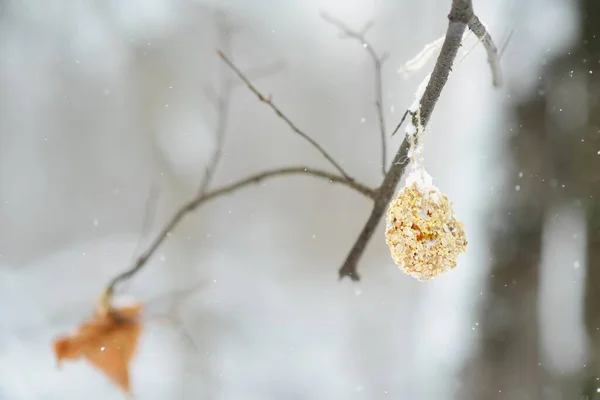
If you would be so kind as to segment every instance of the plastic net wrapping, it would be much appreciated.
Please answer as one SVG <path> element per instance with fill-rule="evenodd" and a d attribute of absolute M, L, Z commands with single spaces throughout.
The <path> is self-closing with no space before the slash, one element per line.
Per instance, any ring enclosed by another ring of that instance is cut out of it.
<path fill-rule="evenodd" d="M 390 203 L 387 214 L 385 238 L 394 261 L 402 271 L 421 281 L 426 281 L 455 268 L 457 264 L 457 259 L 460 253 L 466 252 L 467 241 L 463 224 L 456 219 L 452 204 L 438 189 L 429 182 L 407 179 L 407 184 Z"/>

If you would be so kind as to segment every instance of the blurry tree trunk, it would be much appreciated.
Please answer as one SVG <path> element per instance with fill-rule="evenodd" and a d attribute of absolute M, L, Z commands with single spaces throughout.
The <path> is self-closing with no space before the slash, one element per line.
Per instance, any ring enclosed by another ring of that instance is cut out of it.
<path fill-rule="evenodd" d="M 600 399 L 600 393 L 597 391 L 600 386 L 600 348 L 600 240 L 600 206 L 597 193 L 592 200 L 593 204 L 589 210 L 588 217 L 587 272 L 585 302 L 585 318 L 587 331 L 591 346 L 589 367 L 586 369 L 587 375 L 584 380 L 582 392 L 582 398 L 588 400 L 595 400 Z M 600 166 L 596 166 L 596 175 L 600 170 Z"/>
<path fill-rule="evenodd" d="M 587 122 L 583 129 L 582 139 L 588 144 L 580 146 L 577 155 L 577 167 L 576 171 L 578 195 L 586 207 L 587 215 L 587 272 L 585 302 L 585 318 L 587 331 L 591 346 L 589 367 L 585 369 L 587 375 L 583 385 L 583 399 L 600 399 L 600 394 L 597 390 L 600 386 L 600 318 L 600 3 L 596 0 L 582 0 L 582 28 L 583 38 L 580 49 L 573 56 L 573 62 L 588 72 L 588 94 L 587 98 L 589 110 Z"/>
<path fill-rule="evenodd" d="M 514 157 L 514 163 L 510 168 L 508 187 L 500 195 L 504 204 L 494 218 L 497 222 L 493 235 L 493 264 L 489 278 L 487 295 L 479 321 L 481 335 L 480 350 L 465 371 L 465 384 L 458 398 L 465 399 L 547 399 L 542 392 L 543 369 L 540 365 L 538 334 L 537 303 L 544 214 L 547 198 L 546 177 L 552 169 L 549 162 L 551 153 L 548 149 L 544 99 L 536 98 L 532 102 L 516 107 L 520 128 L 511 139 L 509 149 Z"/>
<path fill-rule="evenodd" d="M 507 197 L 507 207 L 499 215 L 509 227 L 496 230 L 493 246 L 493 263 L 486 303 L 483 308 L 480 324 L 482 332 L 480 351 L 466 370 L 465 393 L 459 398 L 484 399 L 599 399 L 600 375 L 600 205 L 600 44 L 600 2 L 596 0 L 582 0 L 581 5 L 582 40 L 564 56 L 549 62 L 544 72 L 540 90 L 524 103 L 516 106 L 520 129 L 509 149 L 515 158 L 515 170 L 508 176 L 516 191 Z M 547 385 L 539 348 L 537 307 L 538 273 L 544 216 L 550 205 L 573 200 L 585 207 L 587 219 L 587 271 L 585 303 L 585 321 L 592 348 L 589 365 L 584 370 L 586 377 L 583 387 L 583 397 L 578 392 L 569 397 L 565 392 L 569 386 L 568 378 L 556 379 L 557 386 Z M 571 106 L 570 113 L 561 114 L 563 105 Z M 576 114 L 583 117 L 580 122 Z"/>

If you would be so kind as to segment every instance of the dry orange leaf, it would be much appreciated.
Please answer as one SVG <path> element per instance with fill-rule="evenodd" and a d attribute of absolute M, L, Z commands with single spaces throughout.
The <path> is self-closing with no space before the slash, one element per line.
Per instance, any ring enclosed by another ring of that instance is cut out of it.
<path fill-rule="evenodd" d="M 132 306 L 114 309 L 119 318 L 112 313 L 98 313 L 88 321 L 79 327 L 78 331 L 72 335 L 57 339 L 54 343 L 54 351 L 60 367 L 61 360 L 74 360 L 84 357 L 105 374 L 126 393 L 130 393 L 129 370 L 129 364 L 135 352 L 138 339 L 141 332 L 141 327 L 138 318 L 142 308 L 140 304 Z"/>

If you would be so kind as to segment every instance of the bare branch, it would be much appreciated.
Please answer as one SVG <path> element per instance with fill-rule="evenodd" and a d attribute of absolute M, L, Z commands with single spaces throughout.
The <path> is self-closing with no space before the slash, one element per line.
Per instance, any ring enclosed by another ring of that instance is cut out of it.
<path fill-rule="evenodd" d="M 219 68 L 219 78 L 220 84 L 219 93 L 217 93 L 212 85 L 204 85 L 203 89 L 207 97 L 217 109 L 217 121 L 215 130 L 216 142 L 216 147 L 205 169 L 205 174 L 195 199 L 203 199 L 213 179 L 223 153 L 223 149 L 229 116 L 230 103 L 232 93 L 234 86 L 234 82 L 228 75 L 230 72 L 224 68 Z M 167 234 L 179 221 L 186 213 L 180 210 L 149 247 L 137 260 L 133 267 L 127 271 L 114 278 L 108 286 L 106 292 L 106 298 L 110 299 L 114 291 L 116 284 L 130 278 L 138 272 L 146 263 L 149 258 L 156 250 L 165 238 Z M 226 17 L 222 13 L 217 13 L 216 18 L 220 41 L 219 45 L 230 52 L 231 44 L 231 36 L 235 30 Z M 272 69 L 266 72 L 272 73 Z M 264 74 L 264 70 L 259 71 Z M 276 64 L 275 68 L 279 68 Z"/>
<path fill-rule="evenodd" d="M 373 22 L 374 21 L 367 21 L 369 22 L 365 23 L 364 27 L 359 31 L 360 35 L 365 36 L 370 28 L 374 25 Z"/>
<path fill-rule="evenodd" d="M 151 187 L 149 195 L 146 201 L 144 214 L 143 218 L 143 222 L 140 231 L 140 238 L 133 253 L 132 252 L 131 262 L 141 247 L 142 240 L 152 229 L 153 224 L 156 213 L 158 197 L 158 188 L 154 183 Z"/>
<path fill-rule="evenodd" d="M 300 174 L 309 175 L 327 180 L 331 183 L 338 183 L 348 187 L 371 199 L 375 199 L 377 191 L 353 180 L 348 180 L 347 178 L 317 169 L 299 166 L 287 167 L 266 171 L 249 177 L 236 183 L 230 184 L 214 190 L 205 195 L 201 202 L 207 201 L 219 196 L 225 195 L 250 184 L 255 184 L 266 179 L 287 175 L 296 175 Z"/>
<path fill-rule="evenodd" d="M 392 133 L 391 136 L 394 136 L 400 128 L 401 126 L 404 122 L 407 116 L 408 116 L 410 112 L 411 111 L 407 109 L 403 115 L 400 121 Z"/>
<path fill-rule="evenodd" d="M 180 307 L 191 297 L 207 286 L 207 281 L 201 280 L 190 286 L 184 289 L 180 289 L 160 295 L 151 299 L 146 302 L 146 306 L 148 307 L 154 304 L 162 303 L 166 301 L 170 301 L 172 303 L 165 315 L 170 315 Z"/>
<path fill-rule="evenodd" d="M 477 16 L 474 14 L 468 24 L 469 29 L 476 35 L 483 44 L 487 53 L 488 61 L 492 75 L 492 78 L 494 87 L 500 87 L 502 84 L 502 80 L 498 50 L 485 26 L 481 22 Z"/>
<path fill-rule="evenodd" d="M 498 56 L 499 60 L 501 58 L 509 44 L 512 38 L 515 31 L 515 30 L 513 27 L 509 32 L 508 36 L 501 48 L 501 49 Z"/>
<path fill-rule="evenodd" d="M 262 102 L 266 104 L 275 112 L 277 116 L 284 120 L 289 127 L 296 133 L 306 140 L 326 158 L 348 181 L 354 181 L 335 160 L 313 139 L 301 130 L 286 116 L 282 112 L 272 101 L 270 97 L 266 97 L 257 90 L 248 79 L 230 60 L 221 50 L 218 50 L 218 54 L 228 67 L 232 69 L 238 76 L 257 97 Z"/>
<path fill-rule="evenodd" d="M 128 280 L 141 270 L 147 263 L 150 258 L 169 235 L 177 226 L 182 221 L 186 215 L 194 211 L 201 205 L 222 196 L 230 194 L 247 186 L 253 185 L 270 178 L 292 175 L 307 175 L 327 180 L 332 183 L 336 183 L 344 185 L 354 190 L 371 199 L 374 199 L 376 191 L 366 186 L 341 176 L 317 169 L 299 166 L 269 170 L 253 175 L 241 180 L 210 191 L 204 192 L 200 191 L 194 198 L 180 208 L 172 217 L 167 224 L 163 227 L 154 240 L 149 246 L 146 251 L 139 256 L 132 268 L 116 277 L 108 285 L 107 293 L 112 294 L 116 285 L 123 281 Z"/>
<path fill-rule="evenodd" d="M 227 130 L 227 122 L 229 119 L 229 112 L 232 92 L 235 86 L 235 82 L 226 75 L 224 70 L 220 68 L 221 74 L 221 93 L 215 96 L 217 100 L 216 102 L 218 119 L 217 123 L 216 132 L 217 143 L 216 148 L 206 169 L 204 180 L 200 188 L 200 193 L 205 193 L 211 183 L 219 163 L 222 156 L 226 130 Z M 250 74 L 257 79 L 273 75 L 283 68 L 283 63 L 279 62 L 271 65 L 253 70 Z M 225 20 L 221 20 L 219 23 L 222 40 L 220 46 L 228 51 L 231 46 L 230 38 L 233 28 Z"/>
<path fill-rule="evenodd" d="M 386 127 L 383 108 L 382 81 L 382 66 L 389 56 L 389 53 L 383 53 L 380 57 L 371 44 L 366 40 L 365 36 L 368 29 L 372 26 L 371 22 L 367 23 L 363 29 L 358 32 L 353 30 L 348 27 L 341 21 L 332 17 L 325 13 L 321 13 L 322 18 L 336 27 L 348 37 L 355 39 L 365 48 L 373 60 L 375 69 L 375 96 L 376 100 L 375 104 L 378 117 L 378 122 L 380 130 L 381 140 L 381 144 L 382 172 L 384 177 L 386 175 L 387 161 Z"/>
<path fill-rule="evenodd" d="M 138 258 L 131 268 L 113 279 L 108 285 L 107 293 L 112 294 L 116 285 L 132 277 L 144 267 L 150 258 L 169 235 L 188 214 L 207 202 L 270 178 L 292 175 L 308 175 L 344 185 L 373 200 L 374 206 L 368 219 L 339 271 L 340 280 L 346 276 L 358 281 L 357 265 L 364 251 L 382 218 L 408 163 L 409 140 L 405 138 L 395 156 L 391 166 L 378 189 L 372 189 L 357 182 L 346 174 L 321 146 L 294 125 L 273 103 L 270 99 L 261 94 L 220 49 L 218 55 L 238 76 L 258 98 L 262 102 L 266 103 L 278 116 L 284 120 L 293 131 L 309 142 L 339 171 L 341 175 L 335 174 L 320 170 L 301 166 L 288 167 L 265 171 L 213 190 L 208 189 L 211 180 L 220 157 L 220 150 L 222 146 L 222 139 L 212 160 L 207 169 L 207 176 L 196 196 L 180 208 L 162 229 L 148 247 Z M 467 25 L 476 19 L 473 12 L 471 0 L 453 0 L 451 10 L 448 16 L 449 22 L 445 40 L 425 90 L 419 101 L 420 123 L 425 128 L 446 83 L 461 43 L 462 37 Z M 220 111 L 226 116 L 228 110 L 222 103 L 228 96 L 219 96 Z M 216 125 L 220 136 L 225 129 L 226 117 Z M 233 87 L 225 85 L 226 93 Z M 407 111 L 403 119 L 411 113 Z"/>
<path fill-rule="evenodd" d="M 471 0 L 453 0 L 452 7 L 448 16 L 449 22 L 444 42 L 425 91 L 420 101 L 421 122 L 424 129 L 427 125 L 432 113 L 444 87 L 461 44 L 462 37 L 467 25 L 474 16 Z M 405 138 L 401 145 L 383 182 L 377 193 L 372 211 L 368 219 L 339 271 L 339 278 L 348 277 L 356 281 L 360 279 L 357 270 L 358 263 L 369 241 L 373 235 L 391 199 L 408 163 L 409 140 Z"/>
<path fill-rule="evenodd" d="M 206 168 L 205 177 L 195 197 L 179 209 L 166 224 L 142 254 L 137 259 L 131 268 L 112 279 L 109 283 L 103 297 L 110 300 L 118 284 L 129 279 L 139 272 L 169 235 L 187 215 L 192 212 L 202 204 L 218 197 L 229 194 L 244 187 L 273 177 L 298 174 L 302 174 L 325 179 L 332 183 L 340 183 L 355 190 L 371 199 L 375 198 L 376 191 L 361 184 L 350 178 L 332 158 L 313 140 L 293 125 L 269 99 L 265 99 L 251 84 L 248 80 L 220 50 L 219 54 L 224 61 L 261 100 L 268 103 L 278 116 L 284 119 L 293 130 L 310 142 L 341 172 L 342 176 L 316 169 L 305 167 L 289 167 L 266 171 L 211 191 L 209 189 L 217 167 L 221 158 L 228 118 L 231 93 L 234 87 L 234 81 L 225 75 L 225 72 L 221 68 L 220 91 L 218 95 L 205 87 L 206 94 L 216 102 L 218 117 L 216 128 L 217 146 Z M 226 22 L 221 21 L 219 25 L 222 32 L 226 33 L 231 29 Z M 228 49 L 230 44 L 227 33 L 226 37 L 221 45 Z M 254 71 L 264 76 L 266 70 Z M 114 309 L 109 310 L 114 313 L 116 318 L 120 318 Z M 266 72 L 273 74 L 272 69 Z"/>
<path fill-rule="evenodd" d="M 206 85 L 204 89 L 207 96 L 217 109 L 218 121 L 217 119 L 216 135 L 217 141 L 216 148 L 206 169 L 204 180 L 200 189 L 201 192 L 207 190 L 213 178 L 221 158 L 223 149 L 231 100 L 231 94 L 236 85 L 237 81 L 227 78 L 222 71 L 221 76 L 221 94 L 217 94 L 211 85 Z M 280 62 L 252 71 L 252 75 L 257 79 L 263 78 L 275 74 L 283 68 L 283 63 Z M 224 35 L 227 39 L 223 41 L 222 46 L 229 48 L 229 35 Z"/>
<path fill-rule="evenodd" d="M 225 94 L 219 97 L 218 104 L 218 119 L 216 133 L 216 137 L 217 141 L 215 150 L 212 155 L 206 168 L 204 178 L 198 192 L 202 194 L 206 192 L 211 183 L 222 155 L 222 151 L 225 137 L 227 118 L 229 110 L 231 86 L 227 86 Z"/>
<path fill-rule="evenodd" d="M 226 74 L 223 68 L 219 68 L 220 82 L 220 93 L 216 96 L 217 102 L 217 123 L 215 131 L 216 139 L 216 147 L 209 161 L 205 171 L 205 177 L 199 189 L 199 194 L 204 194 L 210 185 L 213 179 L 222 156 L 223 149 L 229 116 L 229 112 L 233 87 L 233 84 Z M 218 15 L 217 21 L 218 29 L 221 33 L 220 38 L 220 46 L 230 52 L 231 44 L 231 35 L 234 30 L 231 25 L 223 15 Z"/>
<path fill-rule="evenodd" d="M 140 231 L 140 236 L 137 243 L 135 248 L 130 258 L 130 264 L 135 259 L 136 255 L 142 247 L 143 239 L 151 232 L 152 228 L 156 214 L 158 195 L 158 187 L 153 183 L 148 197 L 146 201 L 144 214 L 143 218 L 143 222 Z"/>
<path fill-rule="evenodd" d="M 199 349 L 194 339 L 185 326 L 184 321 L 180 314 L 181 308 L 186 302 L 202 288 L 206 285 L 206 282 L 201 281 L 186 289 L 181 289 L 177 291 L 160 296 L 151 300 L 146 303 L 147 307 L 151 303 L 155 303 L 162 302 L 166 300 L 171 300 L 171 305 L 164 315 L 159 315 L 156 319 L 169 323 L 178 329 L 181 335 L 190 347 L 197 351 Z"/>
<path fill-rule="evenodd" d="M 230 81 L 225 81 L 222 93 L 218 98 L 217 106 L 218 112 L 218 117 L 216 131 L 216 147 L 205 171 L 205 176 L 203 181 L 199 190 L 200 194 L 206 192 L 211 183 L 222 155 L 229 112 L 232 87 Z"/>

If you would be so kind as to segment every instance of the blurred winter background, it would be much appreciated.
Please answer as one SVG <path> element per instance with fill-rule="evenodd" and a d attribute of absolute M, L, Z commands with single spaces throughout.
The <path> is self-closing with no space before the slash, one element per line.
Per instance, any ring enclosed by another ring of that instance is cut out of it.
<path fill-rule="evenodd" d="M 511 39 L 501 59 L 506 85 L 494 90 L 483 47 L 477 46 L 453 72 L 434 113 L 425 140 L 426 167 L 466 225 L 469 247 L 455 271 L 426 284 L 402 274 L 391 260 L 381 225 L 360 264 L 361 282 L 337 281 L 337 271 L 370 212 L 371 202 L 347 188 L 305 176 L 275 178 L 204 205 L 177 227 L 146 268 L 121 291 L 148 304 L 145 329 L 131 372 L 136 399 L 512 399 L 596 399 L 600 366 L 600 202 L 600 3 L 596 0 L 474 0 L 475 10 L 500 45 Z M 383 68 L 383 100 L 388 132 L 396 125 L 433 61 L 408 80 L 397 69 L 446 30 L 450 0 L 405 1 L 387 0 L 129 0 L 1 0 L 0 17 L 0 399 L 120 399 L 122 393 L 85 362 L 69 363 L 58 371 L 51 349 L 52 339 L 71 330 L 90 315 L 96 297 L 110 278 L 130 265 L 134 251 L 143 249 L 177 208 L 195 194 L 214 146 L 218 116 L 207 87 L 219 92 L 222 79 L 235 78 L 215 54 L 223 45 L 242 71 L 270 70 L 255 83 L 302 129 L 316 139 L 356 178 L 375 187 L 381 178 L 372 60 L 359 42 L 340 38 L 339 31 L 319 16 L 324 10 L 356 30 L 373 21 L 367 37 L 379 53 L 391 53 Z M 324 159 L 243 86 L 236 86 L 231 95 L 223 156 L 212 186 L 219 186 L 271 167 L 296 165 L 330 168 Z M 153 186 L 159 188 L 152 226 L 144 232 L 145 208 Z M 389 140 L 388 160 L 403 140 L 399 134 Z M 235 32 L 223 31 L 223 20 L 235 27 Z M 176 293 L 193 288 L 184 298 Z"/>

